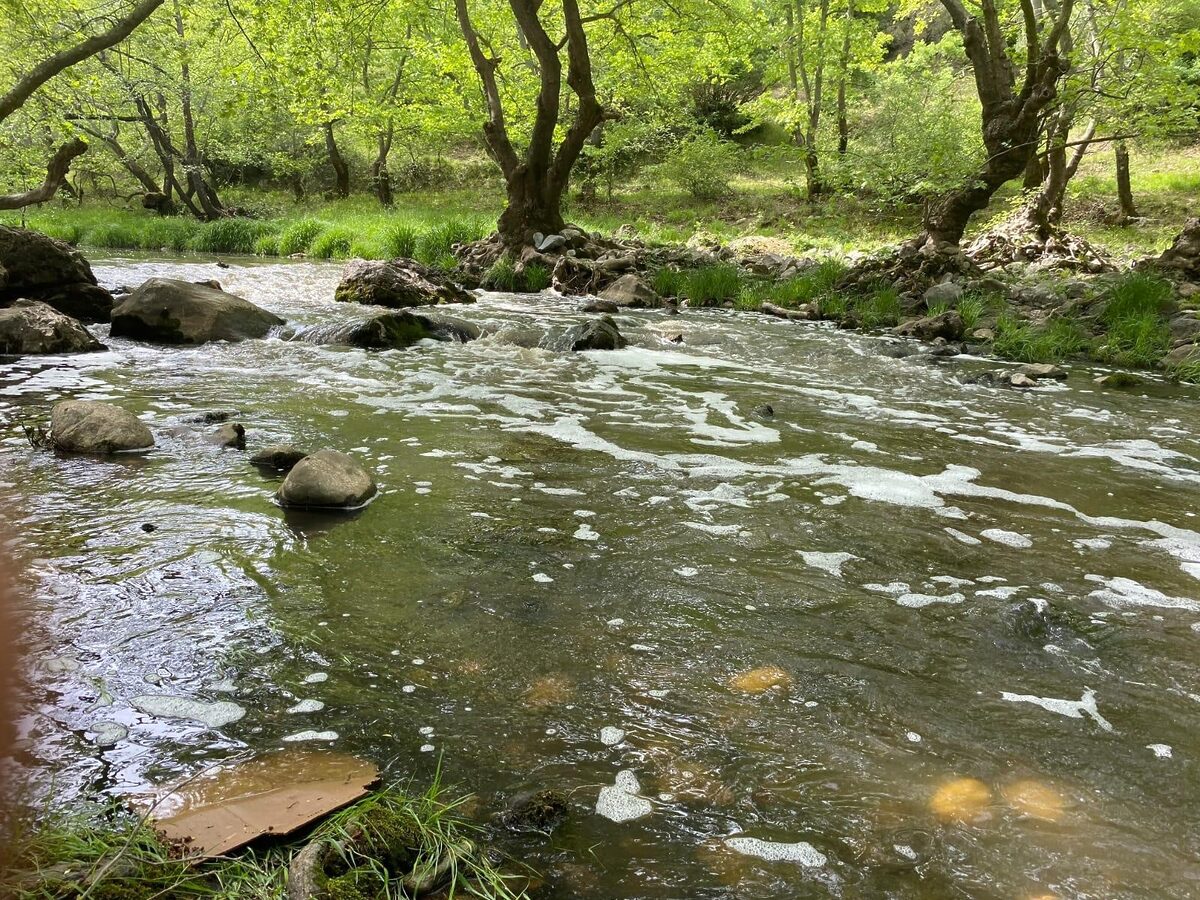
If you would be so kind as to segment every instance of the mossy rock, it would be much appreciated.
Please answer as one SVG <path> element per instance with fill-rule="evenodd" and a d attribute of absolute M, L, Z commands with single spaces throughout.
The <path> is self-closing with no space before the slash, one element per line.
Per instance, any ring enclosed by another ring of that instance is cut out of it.
<path fill-rule="evenodd" d="M 348 871 L 341 875 L 326 879 L 323 890 L 325 900 L 373 900 L 387 896 L 387 882 L 376 868 L 368 866 L 359 866 Z"/>

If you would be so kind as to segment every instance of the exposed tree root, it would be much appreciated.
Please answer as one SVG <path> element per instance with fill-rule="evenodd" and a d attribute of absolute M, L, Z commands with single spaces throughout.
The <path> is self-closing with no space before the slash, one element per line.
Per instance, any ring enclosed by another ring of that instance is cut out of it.
<path fill-rule="evenodd" d="M 1025 264 L 1040 270 L 1056 270 L 1095 273 L 1114 271 L 1116 267 L 1104 253 L 1085 240 L 1055 227 L 1038 225 L 1025 210 L 976 238 L 966 250 L 966 255 L 983 271 L 998 269 L 1014 264 Z"/>

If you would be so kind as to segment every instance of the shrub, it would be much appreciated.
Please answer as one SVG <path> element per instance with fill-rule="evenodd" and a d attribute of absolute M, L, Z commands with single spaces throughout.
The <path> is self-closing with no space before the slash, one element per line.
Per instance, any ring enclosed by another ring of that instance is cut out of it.
<path fill-rule="evenodd" d="M 705 200 L 719 199 L 729 194 L 729 179 L 737 163 L 737 148 L 731 143 L 723 140 L 714 132 L 709 129 L 681 142 L 657 169 L 664 179 L 695 198 Z"/>
<path fill-rule="evenodd" d="M 350 256 L 351 247 L 355 240 L 355 234 L 347 228 L 339 226 L 333 226 L 322 232 L 313 240 L 309 251 L 311 256 L 321 259 L 345 259 Z"/>
<path fill-rule="evenodd" d="M 408 224 L 399 223 L 389 225 L 386 229 L 383 236 L 383 247 L 388 258 L 412 258 L 416 251 L 419 234 L 416 228 Z"/>
<path fill-rule="evenodd" d="M 523 275 L 525 290 L 531 293 L 538 293 L 549 287 L 551 283 L 551 271 L 545 266 L 538 263 L 531 263 L 525 267 Z"/>
<path fill-rule="evenodd" d="M 740 289 L 740 272 L 735 266 L 727 264 L 719 264 L 699 268 L 689 273 L 683 288 L 683 294 L 695 305 L 712 305 L 733 299 L 738 296 Z"/>
<path fill-rule="evenodd" d="M 289 256 L 299 253 L 306 253 L 315 239 L 328 227 L 323 223 L 312 220 L 301 220 L 291 224 L 285 228 L 279 238 L 278 252 L 280 256 Z"/>
<path fill-rule="evenodd" d="M 268 230 L 266 224 L 254 220 L 239 218 L 224 218 L 214 221 L 205 223 L 195 232 L 189 243 L 190 249 L 210 253 L 233 253 L 252 254 L 258 238 Z"/>

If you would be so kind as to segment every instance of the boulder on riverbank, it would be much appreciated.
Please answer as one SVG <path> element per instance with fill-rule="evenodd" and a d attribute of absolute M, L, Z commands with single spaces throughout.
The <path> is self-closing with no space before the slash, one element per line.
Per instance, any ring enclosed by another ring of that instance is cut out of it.
<path fill-rule="evenodd" d="M 663 302 L 661 297 L 647 285 L 645 281 L 636 274 L 629 273 L 621 276 L 599 294 L 600 299 L 611 302 L 620 308 L 650 308 L 662 306 Z"/>
<path fill-rule="evenodd" d="M 948 341 L 956 341 L 962 338 L 965 326 L 961 316 L 957 310 L 950 310 L 937 315 L 929 316 L 904 323 L 893 330 L 895 334 L 915 338 L 926 341 L 942 338 Z"/>
<path fill-rule="evenodd" d="M 1137 268 L 1160 270 L 1186 281 L 1200 280 L 1200 218 L 1190 218 L 1170 247 L 1158 257 L 1142 261 Z"/>
<path fill-rule="evenodd" d="M 113 305 L 112 294 L 99 286 L 89 264 L 79 251 L 67 244 L 35 231 L 0 225 L 0 308 L 20 299 L 41 300 L 62 313 L 85 322 L 108 322 Z"/>
<path fill-rule="evenodd" d="M 301 508 L 354 509 L 362 506 L 376 494 L 377 488 L 372 475 L 353 458 L 346 454 L 330 449 L 324 449 L 304 457 L 290 471 L 277 493 L 278 502 L 285 507 Z"/>
<path fill-rule="evenodd" d="M 482 329 L 472 323 L 450 318 L 436 318 L 399 309 L 328 329 L 321 327 L 305 333 L 301 337 L 318 343 L 343 345 L 375 350 L 386 349 L 404 349 L 426 338 L 437 341 L 466 343 L 479 337 Z"/>
<path fill-rule="evenodd" d="M 347 264 L 335 293 L 335 301 L 352 302 L 396 308 L 404 308 L 444 304 L 474 302 L 474 296 L 453 281 L 413 260 L 401 258 L 385 261 L 353 260 Z"/>
<path fill-rule="evenodd" d="M 79 322 L 59 312 L 44 302 L 22 299 L 7 308 L 0 308 L 0 354 L 21 355 L 67 354 L 100 351 L 106 348 Z"/>
<path fill-rule="evenodd" d="M 146 425 L 130 412 L 111 404 L 93 401 L 63 401 L 54 406 L 51 413 L 51 440 L 56 449 L 70 452 L 100 454 L 146 450 L 154 446 L 154 438 Z"/>
<path fill-rule="evenodd" d="M 112 314 L 112 335 L 168 344 L 199 344 L 217 340 L 234 341 L 264 337 L 272 327 L 283 324 L 284 320 L 240 297 L 206 286 L 172 279 L 151 278 L 120 302 Z"/>

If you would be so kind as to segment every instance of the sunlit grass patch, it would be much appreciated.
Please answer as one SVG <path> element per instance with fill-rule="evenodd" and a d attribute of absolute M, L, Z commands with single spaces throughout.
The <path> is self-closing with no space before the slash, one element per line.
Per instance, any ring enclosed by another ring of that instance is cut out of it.
<path fill-rule="evenodd" d="M 1040 328 L 1009 314 L 1003 314 L 998 321 L 993 349 L 998 357 L 1021 362 L 1058 362 L 1088 349 L 1091 342 L 1085 330 L 1076 322 L 1067 318 L 1052 319 Z"/>

